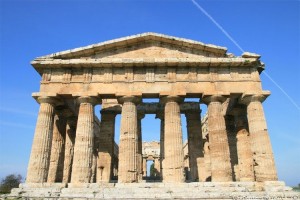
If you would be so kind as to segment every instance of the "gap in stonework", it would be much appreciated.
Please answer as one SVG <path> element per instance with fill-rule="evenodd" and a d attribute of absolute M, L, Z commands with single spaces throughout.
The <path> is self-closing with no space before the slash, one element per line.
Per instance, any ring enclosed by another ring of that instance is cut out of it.
<path fill-rule="evenodd" d="M 117 114 L 115 120 L 115 138 L 114 136 L 115 143 L 119 145 L 120 133 L 120 128 L 121 118 L 121 114 Z"/>
<path fill-rule="evenodd" d="M 155 141 L 160 141 L 160 119 L 156 118 L 158 119 L 154 118 L 157 116 L 154 114 L 145 114 L 145 116 L 142 120 L 142 141 L 148 141 L 146 142 Z"/>
<path fill-rule="evenodd" d="M 151 170 L 151 166 L 153 169 L 154 165 L 154 161 L 152 160 L 148 160 L 147 163 L 147 177 L 150 178 L 154 176 L 154 173 L 152 171 L 154 170 Z"/>
<path fill-rule="evenodd" d="M 99 120 L 100 121 L 101 120 L 101 116 L 100 112 L 102 107 L 101 105 L 96 105 L 94 108 L 94 112 L 97 117 Z"/>

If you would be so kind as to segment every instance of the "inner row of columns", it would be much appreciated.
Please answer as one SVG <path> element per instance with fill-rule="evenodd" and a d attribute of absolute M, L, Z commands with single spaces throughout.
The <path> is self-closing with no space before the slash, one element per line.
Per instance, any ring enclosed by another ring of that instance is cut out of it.
<path fill-rule="evenodd" d="M 96 98 L 90 97 L 79 97 L 79 110 L 77 124 L 72 116 L 66 112 L 54 115 L 54 108 L 56 103 L 53 98 L 46 98 L 40 97 L 38 100 L 40 104 L 40 109 L 36 127 L 26 182 L 31 183 L 54 182 L 88 183 L 98 181 L 111 181 L 113 168 L 112 162 L 114 142 L 114 135 L 115 113 L 101 111 L 101 134 L 97 143 L 98 145 L 95 149 L 94 124 L 94 105 L 98 103 Z M 210 96 L 202 99 L 208 106 L 209 153 L 211 169 L 207 169 L 205 160 L 202 137 L 200 110 L 186 113 L 188 132 L 188 141 L 190 176 L 190 181 L 207 181 L 209 177 L 207 177 L 205 171 L 211 171 L 211 181 L 229 181 L 238 180 L 233 175 L 233 160 L 230 156 L 232 150 L 228 133 L 229 121 L 222 114 L 222 104 L 226 98 L 219 96 Z M 277 177 L 272 152 L 261 103 L 259 97 L 253 97 L 248 102 L 246 107 L 236 108 L 233 113 L 234 119 L 232 120 L 236 129 L 236 152 L 238 156 L 239 176 L 239 181 L 255 181 L 276 180 Z M 118 99 L 122 106 L 122 112 L 119 147 L 118 182 L 123 183 L 141 182 L 143 173 L 141 120 L 144 115 L 137 112 L 137 106 L 141 101 L 140 97 L 126 96 Z M 160 99 L 164 106 L 164 111 L 156 116 L 161 119 L 160 156 L 160 173 L 164 182 L 185 182 L 182 133 L 180 111 L 180 104 L 184 99 L 177 96 L 167 96 Z M 65 139 L 65 146 L 60 142 Z"/>

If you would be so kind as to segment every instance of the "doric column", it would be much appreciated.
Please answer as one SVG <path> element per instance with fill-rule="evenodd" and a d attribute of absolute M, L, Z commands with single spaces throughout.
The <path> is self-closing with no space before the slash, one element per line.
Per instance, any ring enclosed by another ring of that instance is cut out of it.
<path fill-rule="evenodd" d="M 164 159 L 164 128 L 165 124 L 164 115 L 164 111 L 161 111 L 157 113 L 155 118 L 159 118 L 161 120 L 160 127 L 160 176 L 163 177 L 163 169 L 164 163 L 163 165 Z"/>
<path fill-rule="evenodd" d="M 47 181 L 47 177 L 48 173 L 50 157 L 51 145 L 53 129 L 54 106 L 55 100 L 54 98 L 46 97 L 39 97 L 38 102 L 40 103 L 40 107 L 36 125 L 36 127 L 32 147 L 28 168 L 26 180 L 27 183 L 42 183 Z"/>
<path fill-rule="evenodd" d="M 225 118 L 226 129 L 227 133 L 228 143 L 229 145 L 230 159 L 232 174 L 232 180 L 235 181 L 237 180 L 239 175 L 238 170 L 238 161 L 237 148 L 237 144 L 235 127 L 235 123 L 234 116 L 230 115 L 226 115 Z"/>
<path fill-rule="evenodd" d="M 243 181 L 254 181 L 253 160 L 250 141 L 250 136 L 249 136 L 247 120 L 246 109 L 245 107 L 240 106 L 235 108 L 233 112 L 236 126 L 237 150 L 238 157 L 239 179 L 236 180 Z"/>
<path fill-rule="evenodd" d="M 155 175 L 157 178 L 161 177 L 160 170 L 161 168 L 160 163 L 160 159 L 159 158 L 155 158 L 154 161 Z"/>
<path fill-rule="evenodd" d="M 97 176 L 97 182 L 108 182 L 111 180 L 112 176 L 113 165 L 112 165 L 114 153 L 114 145 L 115 123 L 115 119 L 116 113 L 109 111 L 102 110 L 101 113 L 101 123 L 100 134 L 98 152 Z"/>
<path fill-rule="evenodd" d="M 143 158 L 143 176 L 146 177 L 147 175 L 147 159 L 145 158 Z"/>
<path fill-rule="evenodd" d="M 137 144 L 138 140 L 137 109 L 136 103 L 137 104 L 139 99 L 137 97 L 129 96 L 125 96 L 121 98 L 120 97 L 119 102 L 123 104 L 122 108 L 121 127 L 120 135 L 119 152 L 119 160 L 118 183 L 130 183 L 138 181 L 138 176 L 137 149 L 138 145 Z"/>
<path fill-rule="evenodd" d="M 208 120 L 209 142 L 211 163 L 212 179 L 215 182 L 232 181 L 232 176 L 230 160 L 229 148 L 224 116 L 222 114 L 222 104 L 225 100 L 225 98 L 217 95 L 208 96 L 203 99 L 204 102 L 208 104 Z"/>
<path fill-rule="evenodd" d="M 206 181 L 204 180 L 199 180 L 199 172 L 205 168 L 204 163 L 203 144 L 202 137 L 201 120 L 200 113 L 200 109 L 198 110 L 191 110 L 186 112 L 187 129 L 188 139 L 188 153 L 189 157 L 190 177 L 190 181 Z M 198 164 L 202 164 L 202 166 L 198 166 Z"/>
<path fill-rule="evenodd" d="M 144 117 L 146 115 L 142 113 L 138 113 L 137 118 L 137 125 L 138 135 L 137 152 L 137 160 L 138 178 L 139 182 L 142 181 L 143 177 L 143 166 L 142 143 L 142 130 L 141 121 Z"/>
<path fill-rule="evenodd" d="M 183 153 L 182 130 L 181 123 L 180 108 L 179 103 L 182 99 L 177 96 L 168 96 L 161 99 L 165 104 L 164 112 L 165 114 L 164 142 L 164 146 L 163 177 L 163 182 L 185 182 L 184 171 L 184 158 Z"/>
<path fill-rule="evenodd" d="M 94 129 L 94 106 L 96 103 L 96 99 L 92 97 L 79 97 L 78 100 L 80 104 L 79 109 L 78 119 L 77 126 L 75 143 L 74 152 L 73 165 L 72 172 L 71 183 L 89 183 L 91 178 L 93 157 Z"/>
<path fill-rule="evenodd" d="M 202 130 L 203 140 L 204 146 L 203 144 L 204 160 L 204 164 L 205 168 L 200 171 L 199 176 L 200 180 L 209 181 L 211 181 L 211 162 L 210 157 L 209 142 L 208 125 L 208 120 L 207 122 L 208 117 L 207 112 L 204 117 L 201 120 Z"/>
<path fill-rule="evenodd" d="M 64 183 L 69 183 L 71 180 L 71 176 L 73 160 L 74 150 L 75 139 L 76 129 L 77 120 L 75 117 L 71 117 L 71 116 L 67 118 L 66 133 L 65 146 L 64 163 L 63 182 Z"/>
<path fill-rule="evenodd" d="M 241 98 L 242 100 L 247 106 L 247 111 L 248 123 L 251 141 L 251 147 L 253 155 L 254 161 L 254 165 L 255 181 L 270 181 L 277 180 L 277 176 L 274 159 L 270 140 L 265 119 L 262 103 L 261 103 L 266 97 L 262 95 L 252 95 Z"/>
<path fill-rule="evenodd" d="M 204 142 L 204 148 L 203 146 L 204 152 L 204 162 L 205 168 L 200 172 L 199 177 L 201 177 L 201 180 L 207 181 L 211 181 L 211 163 L 210 156 L 209 141 L 206 139 Z"/>
<path fill-rule="evenodd" d="M 53 183 L 56 182 L 62 182 L 63 175 L 64 161 L 65 144 L 66 132 L 66 120 L 62 113 L 58 113 L 60 114 L 55 114 L 54 121 L 53 130 L 53 134 L 51 152 L 49 169 L 47 182 Z"/>

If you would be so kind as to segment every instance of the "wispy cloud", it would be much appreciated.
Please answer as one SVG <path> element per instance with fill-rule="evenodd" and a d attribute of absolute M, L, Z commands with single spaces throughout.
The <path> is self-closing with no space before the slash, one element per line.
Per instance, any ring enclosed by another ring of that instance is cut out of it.
<path fill-rule="evenodd" d="M 3 112 L 13 113 L 18 114 L 24 115 L 37 116 L 37 113 L 35 112 L 26 111 L 21 109 L 11 108 L 0 107 L 0 111 Z"/>

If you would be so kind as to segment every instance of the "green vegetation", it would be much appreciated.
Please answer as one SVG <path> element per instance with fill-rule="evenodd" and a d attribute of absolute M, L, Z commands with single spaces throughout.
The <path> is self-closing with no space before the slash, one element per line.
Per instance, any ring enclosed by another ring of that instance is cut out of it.
<path fill-rule="evenodd" d="M 299 186 L 292 187 L 294 191 L 300 192 L 300 184 L 297 185 Z"/>
<path fill-rule="evenodd" d="M 1 180 L 0 189 L 0 194 L 3 194 L 10 193 L 12 188 L 14 188 L 18 187 L 21 182 L 22 178 L 23 177 L 19 174 L 17 175 L 13 174 L 11 174 L 5 177 L 5 178 Z"/>
<path fill-rule="evenodd" d="M 150 167 L 150 177 L 155 177 L 156 176 L 156 172 L 154 167 L 154 163 L 152 163 Z"/>

